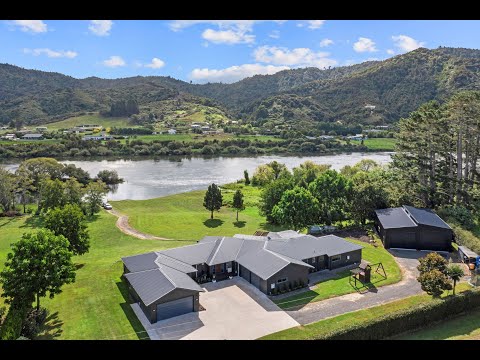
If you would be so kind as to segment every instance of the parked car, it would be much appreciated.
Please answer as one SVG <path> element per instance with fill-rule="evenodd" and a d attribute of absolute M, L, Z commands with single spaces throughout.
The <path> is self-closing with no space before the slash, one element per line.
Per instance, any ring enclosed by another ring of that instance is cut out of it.
<path fill-rule="evenodd" d="M 334 226 L 325 225 L 325 226 L 314 225 L 308 228 L 308 234 L 314 235 L 317 234 L 322 234 L 335 231 L 337 228 Z"/>
<path fill-rule="evenodd" d="M 103 203 L 103 208 L 107 210 L 111 210 L 112 208 L 112 206 L 107 202 L 105 203 Z"/>

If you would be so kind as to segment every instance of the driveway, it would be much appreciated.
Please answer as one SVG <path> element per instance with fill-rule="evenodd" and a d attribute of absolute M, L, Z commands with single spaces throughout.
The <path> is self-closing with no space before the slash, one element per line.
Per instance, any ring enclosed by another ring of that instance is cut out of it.
<path fill-rule="evenodd" d="M 215 283 L 208 283 L 204 285 L 205 293 L 200 293 L 200 304 L 207 310 L 183 315 L 151 324 L 146 319 L 137 304 L 131 305 L 144 326 L 151 339 L 159 339 L 218 340 L 255 339 L 271 333 L 300 325 L 292 317 L 278 307 L 264 294 L 240 277 Z"/>
<path fill-rule="evenodd" d="M 402 280 L 398 283 L 373 289 L 374 291 L 363 293 L 354 293 L 321 301 L 308 304 L 299 309 L 294 309 L 286 312 L 298 322 L 303 325 L 319 321 L 323 319 L 379 305 L 421 293 L 422 293 L 420 285 L 416 279 L 418 272 L 416 267 L 419 263 L 417 258 L 424 257 L 429 251 L 417 251 L 397 249 L 390 249 L 389 252 L 394 256 L 402 271 Z"/>

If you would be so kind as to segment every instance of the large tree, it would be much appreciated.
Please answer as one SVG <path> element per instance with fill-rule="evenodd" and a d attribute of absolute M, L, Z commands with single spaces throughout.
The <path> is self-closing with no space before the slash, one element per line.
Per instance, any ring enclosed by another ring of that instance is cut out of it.
<path fill-rule="evenodd" d="M 105 184 L 109 185 L 113 185 L 121 183 L 125 182 L 124 181 L 124 179 L 119 177 L 118 172 L 115 170 L 101 170 L 97 175 L 97 179 L 102 180 Z"/>
<path fill-rule="evenodd" d="M 351 190 L 352 186 L 351 181 L 346 178 L 334 170 L 328 170 L 322 173 L 321 173 L 319 177 L 309 184 L 308 188 L 311 194 L 318 200 L 319 206 L 319 210 L 315 219 L 320 223 L 329 225 L 334 222 L 344 220 L 348 209 L 348 204 L 351 197 Z"/>
<path fill-rule="evenodd" d="M 204 198 L 203 206 L 212 213 L 210 218 L 213 219 L 213 213 L 216 209 L 217 212 L 221 208 L 223 200 L 221 191 L 219 187 L 214 183 L 212 183 L 208 188 Z"/>
<path fill-rule="evenodd" d="M 48 295 L 52 298 L 61 292 L 62 285 L 75 282 L 75 267 L 72 261 L 73 254 L 69 249 L 68 240 L 62 236 L 57 236 L 49 230 L 43 229 L 35 233 L 25 233 L 18 242 L 11 244 L 12 252 L 8 254 L 4 267 L 0 274 L 0 282 L 4 291 L 1 296 L 6 298 L 6 302 L 10 303 L 15 299 L 31 303 L 36 300 L 37 311 L 40 307 L 40 298 Z"/>
<path fill-rule="evenodd" d="M 19 167 L 19 171 L 25 172 L 33 181 L 33 185 L 38 188 L 40 182 L 46 178 L 55 179 L 60 179 L 63 174 L 64 166 L 56 160 L 52 158 L 32 158 L 34 159 L 29 159 L 22 162 Z"/>
<path fill-rule="evenodd" d="M 3 208 L 3 211 L 6 211 L 10 210 L 14 203 L 15 183 L 13 174 L 12 174 L 4 168 L 0 167 L 0 207 Z"/>
<path fill-rule="evenodd" d="M 293 176 L 297 185 L 305 187 L 323 173 L 331 168 L 331 165 L 321 164 L 317 164 L 312 161 L 308 160 L 301 164 L 297 167 L 293 168 Z"/>
<path fill-rule="evenodd" d="M 281 198 L 280 202 L 276 205 L 274 207 L 272 211 L 272 215 L 276 222 L 283 225 L 291 227 L 296 230 L 300 230 L 314 223 L 316 219 L 316 215 L 318 212 L 318 201 L 309 191 L 302 187 L 296 186 L 293 189 L 285 191 Z"/>
<path fill-rule="evenodd" d="M 90 246 L 89 239 L 89 234 L 87 228 L 85 215 L 83 213 L 81 208 L 76 204 L 68 204 L 63 207 L 50 210 L 46 215 L 44 224 L 46 228 L 54 232 L 55 235 L 63 235 L 68 241 L 70 250 L 76 255 L 82 255 L 88 252 Z"/>
<path fill-rule="evenodd" d="M 282 178 L 268 184 L 264 186 L 260 199 L 259 203 L 259 207 L 261 215 L 265 216 L 268 222 L 274 223 L 276 221 L 272 215 L 273 208 L 279 203 L 285 191 L 292 189 L 295 185 L 293 180 L 290 178 Z"/>
<path fill-rule="evenodd" d="M 88 184 L 85 189 L 85 197 L 84 206 L 87 214 L 92 216 L 100 211 L 103 200 L 105 196 L 108 192 L 108 187 L 101 181 L 95 181 Z"/>
<path fill-rule="evenodd" d="M 82 205 L 82 201 L 85 191 L 81 183 L 78 182 L 75 177 L 73 177 L 64 182 L 64 195 L 65 203 L 68 204 L 76 204 L 80 206 Z"/>
<path fill-rule="evenodd" d="M 48 210 L 65 205 L 66 201 L 64 191 L 65 185 L 62 181 L 58 179 L 52 180 L 46 179 L 40 183 L 39 188 L 39 211 L 47 212 Z"/>
<path fill-rule="evenodd" d="M 238 223 L 238 215 L 239 211 L 241 211 L 245 209 L 244 198 L 244 196 L 241 190 L 237 189 L 233 197 L 233 207 L 236 211 L 236 220 Z"/>
<path fill-rule="evenodd" d="M 16 194 L 19 198 L 20 202 L 23 206 L 23 212 L 26 213 L 26 205 L 32 201 L 33 194 L 36 189 L 33 183 L 33 179 L 29 175 L 28 173 L 22 170 L 18 169 L 15 174 L 16 176 L 16 186 L 15 190 Z"/>

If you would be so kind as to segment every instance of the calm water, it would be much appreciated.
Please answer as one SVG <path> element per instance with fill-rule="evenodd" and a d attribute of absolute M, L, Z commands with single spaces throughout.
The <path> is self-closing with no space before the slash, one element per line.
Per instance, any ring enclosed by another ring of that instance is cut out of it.
<path fill-rule="evenodd" d="M 381 164 L 385 164 L 391 161 L 391 153 L 383 152 L 381 153 L 356 153 L 321 156 L 284 156 L 230 157 L 174 159 L 148 160 L 110 160 L 88 161 L 62 161 L 62 163 L 73 164 L 89 172 L 93 178 L 102 169 L 116 170 L 121 177 L 125 179 L 124 183 L 119 185 L 117 189 L 108 195 L 108 200 L 123 200 L 127 199 L 138 200 L 154 198 L 194 190 L 205 189 L 213 182 L 219 184 L 230 183 L 242 178 L 244 169 L 248 170 L 251 177 L 255 168 L 259 165 L 276 160 L 285 164 L 290 169 L 308 160 L 322 164 L 330 164 L 336 171 L 346 165 L 353 165 L 363 159 L 371 159 Z M 19 164 L 8 164 L 6 168 L 13 171 L 17 168 Z"/>

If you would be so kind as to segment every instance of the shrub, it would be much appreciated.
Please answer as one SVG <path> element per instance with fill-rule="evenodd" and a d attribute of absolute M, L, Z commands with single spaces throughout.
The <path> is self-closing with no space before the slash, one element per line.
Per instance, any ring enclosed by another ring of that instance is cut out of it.
<path fill-rule="evenodd" d="M 24 306 L 20 306 L 14 303 L 12 303 L 0 329 L 0 340 L 14 340 L 18 338 L 21 334 L 22 327 L 24 318 L 25 318 L 28 308 Z"/>
<path fill-rule="evenodd" d="M 463 229 L 459 226 L 453 224 L 452 227 L 454 230 L 456 241 L 459 245 L 461 245 L 465 246 L 478 253 L 480 253 L 480 239 L 477 237 L 471 232 L 467 230 Z"/>
<path fill-rule="evenodd" d="M 450 221 L 457 223 L 467 230 L 472 230 L 475 226 L 474 218 L 470 210 L 462 206 L 448 206 L 438 210 L 438 215 Z"/>
<path fill-rule="evenodd" d="M 459 314 L 470 311 L 480 307 L 480 289 L 469 290 L 456 296 L 451 296 L 444 299 L 436 299 L 429 303 L 409 308 L 376 318 L 354 325 L 349 325 L 319 336 L 313 335 L 311 339 L 346 340 L 376 340 L 383 339 L 409 331 L 412 331 L 423 327 L 427 324 L 451 318 Z"/>
<path fill-rule="evenodd" d="M 21 336 L 31 339 L 35 338 L 41 330 L 48 316 L 48 309 L 42 308 L 38 311 L 35 309 L 31 309 L 27 314 L 22 326 L 21 332 Z"/>

